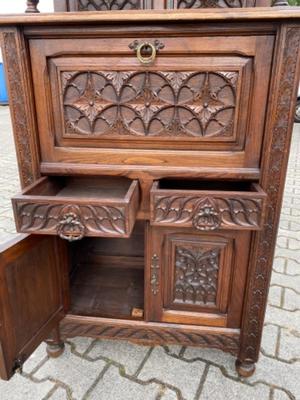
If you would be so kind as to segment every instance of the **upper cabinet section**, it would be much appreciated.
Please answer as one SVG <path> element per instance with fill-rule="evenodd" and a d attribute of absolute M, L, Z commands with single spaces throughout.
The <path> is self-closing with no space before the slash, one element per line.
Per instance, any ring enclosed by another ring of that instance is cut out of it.
<path fill-rule="evenodd" d="M 68 37 L 72 32 L 67 30 L 57 38 L 41 38 L 41 34 L 30 39 L 30 49 L 42 161 L 48 163 L 63 162 L 70 163 L 135 165 L 200 167 L 257 168 L 259 164 L 270 76 L 274 37 L 270 35 L 230 35 L 227 29 L 219 29 L 218 36 L 208 36 L 193 29 L 185 31 L 168 29 L 168 35 L 154 30 L 145 37 L 145 29 L 135 27 L 134 32 L 121 28 L 114 31 L 110 26 L 109 38 L 105 33 L 105 27 L 96 33 L 93 29 L 75 33 L 76 39 Z"/>
<path fill-rule="evenodd" d="M 55 11 L 99 11 L 122 10 L 160 9 L 182 9 L 219 8 L 229 8 L 252 7 L 263 5 L 267 6 L 270 5 L 270 1 L 266 0 L 261 1 L 253 0 L 55 0 Z"/>

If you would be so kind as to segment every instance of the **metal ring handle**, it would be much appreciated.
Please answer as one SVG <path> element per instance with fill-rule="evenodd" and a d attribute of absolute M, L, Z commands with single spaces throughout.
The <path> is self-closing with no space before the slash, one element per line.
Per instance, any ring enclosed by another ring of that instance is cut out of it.
<path fill-rule="evenodd" d="M 154 62 L 156 58 L 157 51 L 154 45 L 150 43 L 142 43 L 137 47 L 136 51 L 137 57 L 139 61 L 143 64 L 150 64 Z M 142 53 L 143 48 L 147 48 L 145 47 L 150 47 L 151 51 L 151 55 L 147 57 L 142 56 L 141 51 Z"/>
<path fill-rule="evenodd" d="M 61 238 L 69 241 L 70 242 L 80 240 L 84 237 L 85 233 L 85 228 L 84 226 L 77 215 L 73 213 L 66 213 L 59 222 L 57 228 L 57 233 Z"/>

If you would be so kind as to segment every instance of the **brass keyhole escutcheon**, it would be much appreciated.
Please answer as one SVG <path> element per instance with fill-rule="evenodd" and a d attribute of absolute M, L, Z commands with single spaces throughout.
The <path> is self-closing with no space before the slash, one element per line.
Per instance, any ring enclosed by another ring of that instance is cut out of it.
<path fill-rule="evenodd" d="M 157 52 L 155 47 L 153 44 L 149 43 L 142 43 L 137 47 L 136 51 L 137 57 L 139 61 L 143 64 L 150 64 L 154 62 L 155 61 Z M 141 53 L 146 52 L 150 54 L 145 56 Z"/>

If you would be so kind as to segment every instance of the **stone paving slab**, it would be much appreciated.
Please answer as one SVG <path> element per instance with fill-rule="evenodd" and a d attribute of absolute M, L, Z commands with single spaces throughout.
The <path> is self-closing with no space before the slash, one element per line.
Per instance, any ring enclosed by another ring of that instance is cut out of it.
<path fill-rule="evenodd" d="M 292 146 L 276 251 L 260 358 L 255 375 L 248 379 L 240 379 L 235 372 L 234 365 L 235 357 L 217 350 L 183 347 L 179 346 L 151 347 L 140 346 L 124 342 L 114 342 L 84 338 L 75 338 L 68 341 L 64 354 L 59 359 L 48 359 L 43 343 L 24 365 L 23 375 L 17 374 L 8 382 L 0 381 L 0 400 L 7 400 L 245 400 L 300 400 L 300 151 L 300 124 L 294 128 Z M 16 160 L 9 117 L 8 107 L 0 107 L 0 244 L 16 235 L 10 200 L 11 196 L 20 190 Z"/>

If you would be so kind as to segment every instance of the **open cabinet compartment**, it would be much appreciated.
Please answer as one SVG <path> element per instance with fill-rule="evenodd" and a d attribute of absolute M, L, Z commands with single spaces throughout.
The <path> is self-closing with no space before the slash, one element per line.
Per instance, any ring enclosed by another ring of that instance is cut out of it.
<path fill-rule="evenodd" d="M 23 233 L 32 233 L 52 235 L 58 235 L 63 238 L 71 241 L 80 239 L 85 236 L 116 237 L 129 237 L 133 228 L 139 204 L 139 191 L 138 182 L 123 178 L 91 177 L 44 177 L 31 186 L 26 188 L 22 194 L 15 196 L 12 200 L 17 230 Z"/>
<path fill-rule="evenodd" d="M 86 238 L 79 242 L 73 243 L 70 247 L 70 307 L 69 314 L 96 317 L 126 319 L 143 319 L 144 309 L 144 237 L 145 225 L 144 221 L 138 221 L 129 239 Z"/>

